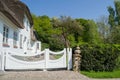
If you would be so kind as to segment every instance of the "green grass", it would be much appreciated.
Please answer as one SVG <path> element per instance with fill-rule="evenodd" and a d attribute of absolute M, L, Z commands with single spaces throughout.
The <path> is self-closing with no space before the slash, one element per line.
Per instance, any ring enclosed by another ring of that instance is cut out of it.
<path fill-rule="evenodd" d="M 112 72 L 96 72 L 90 71 L 92 72 L 81 71 L 82 74 L 87 76 L 91 78 L 120 78 L 120 70 L 116 70 Z"/>

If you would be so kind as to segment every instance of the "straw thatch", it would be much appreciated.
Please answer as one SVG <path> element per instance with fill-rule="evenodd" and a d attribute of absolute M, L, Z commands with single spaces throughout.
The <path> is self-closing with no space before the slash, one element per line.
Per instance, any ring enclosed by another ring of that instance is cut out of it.
<path fill-rule="evenodd" d="M 7 17 L 18 27 L 23 29 L 24 28 L 25 28 L 23 21 L 23 20 L 25 16 L 24 17 L 25 13 L 28 18 L 31 26 L 30 25 L 31 29 L 31 34 L 30 32 L 31 36 L 31 38 L 34 42 L 35 41 L 37 40 L 36 33 L 33 29 L 32 25 L 33 27 L 33 22 L 32 17 L 30 13 L 29 9 L 25 4 L 18 0 L 0 0 L 0 12 L 1 12 Z"/>
<path fill-rule="evenodd" d="M 28 8 L 25 4 L 18 0 L 0 0 L 0 12 L 1 12 L 13 22 L 16 26 L 20 28 L 24 28 L 23 21 L 25 13 L 28 18 L 31 26 L 32 28 L 33 22 L 30 12 Z"/>

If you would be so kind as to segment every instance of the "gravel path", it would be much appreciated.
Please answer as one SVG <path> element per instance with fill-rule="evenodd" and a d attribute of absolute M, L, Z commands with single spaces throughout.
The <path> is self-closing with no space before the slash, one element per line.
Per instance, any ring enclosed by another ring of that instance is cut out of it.
<path fill-rule="evenodd" d="M 76 72 L 70 71 L 8 71 L 4 73 L 1 73 L 0 76 L 0 80 L 91 80 L 89 78 L 83 75 Z"/>
<path fill-rule="evenodd" d="M 71 71 L 5 71 L 7 72 L 2 73 L 4 72 L 1 73 L 0 71 L 0 80 L 120 80 L 120 78 L 108 79 L 91 79 L 79 73 Z"/>

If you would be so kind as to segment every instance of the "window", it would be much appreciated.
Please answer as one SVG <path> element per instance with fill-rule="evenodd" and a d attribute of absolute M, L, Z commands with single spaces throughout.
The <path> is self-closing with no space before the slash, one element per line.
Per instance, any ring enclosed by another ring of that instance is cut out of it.
<path fill-rule="evenodd" d="M 37 49 L 39 49 L 39 43 L 37 43 Z"/>
<path fill-rule="evenodd" d="M 4 25 L 3 30 L 3 46 L 5 46 L 9 47 L 8 43 L 8 39 L 9 29 L 6 25 Z"/>
<path fill-rule="evenodd" d="M 17 42 L 18 36 L 16 31 L 14 31 L 13 36 L 13 44 L 14 48 L 17 48 Z"/>
<path fill-rule="evenodd" d="M 23 35 L 21 33 L 20 38 L 20 47 L 22 50 L 22 42 L 23 38 L 22 40 Z"/>

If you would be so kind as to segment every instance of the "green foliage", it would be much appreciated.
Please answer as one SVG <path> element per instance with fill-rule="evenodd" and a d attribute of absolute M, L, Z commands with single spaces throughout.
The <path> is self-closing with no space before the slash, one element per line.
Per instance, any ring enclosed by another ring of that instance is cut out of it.
<path fill-rule="evenodd" d="M 109 19 L 108 24 L 109 22 L 111 29 L 114 25 L 115 27 L 115 13 L 114 9 L 110 6 L 108 8 L 109 15 Z"/>
<path fill-rule="evenodd" d="M 33 16 L 34 24 L 34 28 L 37 32 L 39 37 L 39 40 L 43 42 L 48 43 L 50 37 L 53 31 L 52 30 L 52 26 L 50 22 L 50 18 L 47 16 L 38 16 L 38 17 L 34 15 Z"/>
<path fill-rule="evenodd" d="M 41 50 L 43 50 L 47 48 L 49 48 L 49 44 L 45 43 L 42 43 L 41 48 Z"/>
<path fill-rule="evenodd" d="M 120 43 L 120 25 L 115 27 L 112 29 L 112 30 L 110 38 L 111 38 L 111 43 L 117 44 Z"/>
<path fill-rule="evenodd" d="M 116 18 L 115 20 L 119 26 L 120 24 L 120 1 L 114 1 L 115 9 L 116 14 Z"/>
<path fill-rule="evenodd" d="M 80 32 L 82 29 L 81 25 L 77 24 L 79 23 L 75 21 L 77 20 L 75 20 L 70 17 L 64 16 L 59 17 L 61 18 L 53 18 L 52 21 L 53 26 L 55 29 L 59 29 L 61 33 L 59 34 L 63 39 L 63 40 L 65 47 L 70 47 L 70 45 L 74 45 L 76 41 L 74 40 L 76 40 L 75 35 L 77 37 L 80 36 Z M 77 33 L 77 36 L 76 35 Z"/>
<path fill-rule="evenodd" d="M 82 34 L 82 40 L 85 42 L 91 43 L 95 43 L 96 44 L 101 42 L 100 36 L 99 36 L 98 32 L 98 28 L 95 22 L 92 20 L 78 19 L 75 20 L 78 22 L 79 22 L 79 24 L 83 26 L 83 31 L 81 32 Z"/>
<path fill-rule="evenodd" d="M 53 28 L 52 24 L 51 23 L 51 19 L 47 16 L 43 15 L 45 16 L 38 16 L 32 15 L 34 22 L 34 28 L 37 32 L 39 37 L 39 39 L 42 43 L 42 49 L 49 48 L 53 50 L 59 49 L 63 48 L 63 43 L 60 43 L 60 39 L 57 38 L 61 32 L 59 29 L 57 29 Z"/>
<path fill-rule="evenodd" d="M 61 39 L 57 37 L 55 38 L 51 38 L 49 42 L 49 46 L 50 44 L 49 48 L 54 51 L 56 50 L 60 50 L 64 49 L 64 42 L 63 44 L 62 40 L 59 40 Z"/>
<path fill-rule="evenodd" d="M 50 49 L 53 50 L 60 50 L 64 48 L 65 47 L 70 47 L 70 46 L 72 47 L 76 45 L 76 42 L 80 42 L 78 40 L 81 38 L 79 37 L 81 33 L 82 27 L 77 23 L 79 22 L 75 22 L 77 21 L 69 17 L 63 16 L 62 16 L 59 18 L 55 18 L 51 19 L 47 16 L 43 15 L 45 16 L 38 16 L 32 15 L 34 22 L 34 29 L 37 31 L 39 39 L 42 43 L 44 43 L 42 48 L 47 48 L 49 46 Z"/>
<path fill-rule="evenodd" d="M 115 9 L 110 6 L 108 7 L 109 17 L 108 21 L 110 25 L 110 35 L 108 39 L 110 43 L 117 44 L 119 44 L 120 42 L 120 31 L 119 33 L 120 29 L 120 1 L 116 0 L 114 2 Z"/>
<path fill-rule="evenodd" d="M 118 60 L 117 62 L 118 57 L 120 54 L 120 50 L 118 49 L 120 46 L 118 47 L 114 45 L 105 44 L 107 45 L 101 44 L 102 45 L 93 44 L 89 45 L 91 44 L 83 44 L 82 46 L 81 44 L 81 49 L 82 53 L 81 51 L 82 59 L 81 66 L 81 70 L 89 71 L 93 70 L 94 71 L 112 71 L 116 68 L 117 64 Z"/>

